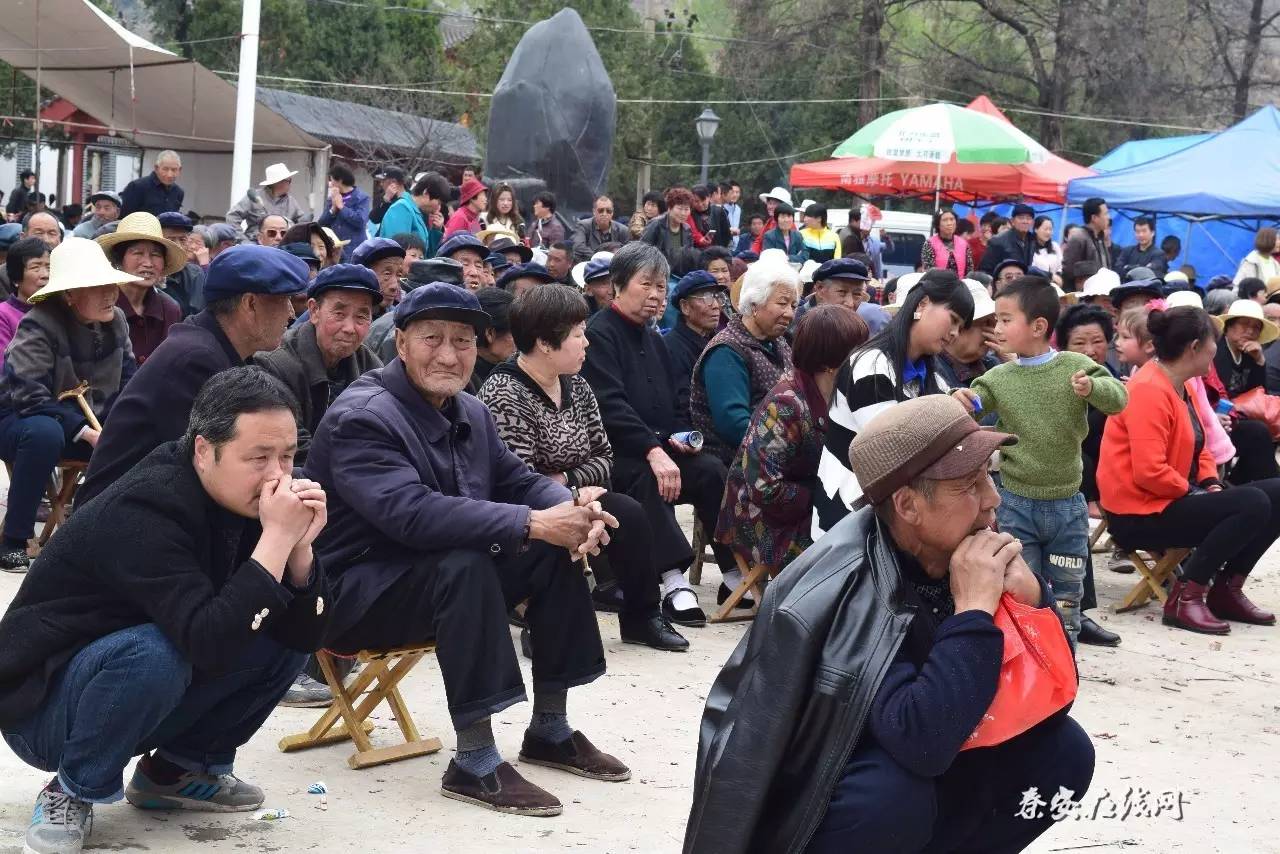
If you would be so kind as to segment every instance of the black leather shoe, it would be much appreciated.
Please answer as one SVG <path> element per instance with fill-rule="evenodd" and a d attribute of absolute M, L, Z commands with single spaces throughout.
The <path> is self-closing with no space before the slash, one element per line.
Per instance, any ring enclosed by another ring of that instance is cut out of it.
<path fill-rule="evenodd" d="M 721 582 L 717 596 L 717 605 L 723 605 L 732 594 L 733 589 Z M 749 592 L 740 599 L 735 607 L 735 610 L 740 609 L 749 610 L 755 606 L 755 602 Z"/>
<path fill-rule="evenodd" d="M 594 609 L 599 612 L 614 613 L 621 613 L 624 602 L 623 593 L 619 585 L 610 585 L 606 587 L 601 587 L 592 592 L 592 597 Z"/>
<path fill-rule="evenodd" d="M 689 647 L 689 642 L 675 630 L 658 608 L 650 613 L 643 615 L 620 614 L 619 621 L 621 638 L 624 643 L 640 644 L 664 651 L 686 651 Z"/>
<path fill-rule="evenodd" d="M 1082 614 L 1080 631 L 1078 637 L 1078 641 L 1085 644 L 1110 647 L 1118 646 L 1122 638 L 1117 634 L 1105 629 L 1088 616 Z"/>
<path fill-rule="evenodd" d="M 679 589 L 671 591 L 663 597 L 661 606 L 663 614 L 672 624 L 689 627 L 705 627 L 707 618 L 705 612 L 699 607 L 684 609 L 675 609 L 672 604 L 672 599 L 680 590 Z"/>

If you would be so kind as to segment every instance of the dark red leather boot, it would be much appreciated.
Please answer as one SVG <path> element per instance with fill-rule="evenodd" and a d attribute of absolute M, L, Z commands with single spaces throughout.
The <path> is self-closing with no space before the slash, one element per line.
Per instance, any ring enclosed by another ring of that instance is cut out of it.
<path fill-rule="evenodd" d="M 1206 605 L 1206 597 L 1207 585 L 1185 581 L 1175 581 L 1165 604 L 1162 622 L 1168 625 L 1200 633 L 1220 635 L 1230 633 L 1230 624 L 1216 618 Z"/>
<path fill-rule="evenodd" d="M 1242 575 L 1222 573 L 1218 575 L 1206 598 L 1206 604 L 1214 616 L 1226 620 L 1259 625 L 1275 625 L 1276 616 L 1259 608 L 1243 594 L 1242 587 L 1246 577 Z"/>

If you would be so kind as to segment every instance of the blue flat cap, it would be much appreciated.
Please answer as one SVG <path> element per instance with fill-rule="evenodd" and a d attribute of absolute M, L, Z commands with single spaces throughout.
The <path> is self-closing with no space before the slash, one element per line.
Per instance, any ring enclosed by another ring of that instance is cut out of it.
<path fill-rule="evenodd" d="M 496 287 L 504 287 L 508 283 L 520 278 L 534 278 L 544 283 L 549 283 L 557 281 L 547 270 L 545 266 L 535 263 L 514 265 L 500 276 L 496 283 Z"/>
<path fill-rule="evenodd" d="M 395 257 L 404 258 L 406 254 L 405 249 L 390 238 L 376 237 L 367 240 L 360 244 L 351 254 L 352 263 L 370 267 L 378 261 L 388 257 Z"/>
<path fill-rule="evenodd" d="M 306 262 L 279 249 L 252 244 L 243 244 L 228 249 L 218 254 L 209 266 L 204 291 L 205 301 L 210 302 L 249 293 L 269 295 L 290 295 L 305 291 L 308 285 L 309 269 Z"/>
<path fill-rule="evenodd" d="M 697 270 L 684 275 L 677 283 L 671 293 L 670 298 L 673 303 L 677 303 L 682 299 L 700 291 L 714 288 L 725 289 L 714 277 L 711 273 L 701 270 Z"/>
<path fill-rule="evenodd" d="M 402 289 L 406 291 L 434 282 L 444 282 L 459 286 L 463 284 L 461 263 L 449 258 L 434 257 L 410 263 L 409 275 L 402 280 Z"/>
<path fill-rule="evenodd" d="M 371 294 L 375 306 L 381 303 L 383 299 L 377 277 L 369 268 L 354 264 L 337 264 L 321 271 L 307 289 L 308 297 L 315 298 L 324 291 L 334 289 L 352 290 Z"/>
<path fill-rule="evenodd" d="M 753 263 L 759 260 L 759 254 L 753 251 L 749 250 L 744 252 L 739 253 L 736 257 L 748 263 Z"/>
<path fill-rule="evenodd" d="M 584 282 L 591 282 L 599 279 L 608 277 L 610 273 L 611 263 L 611 259 L 592 260 L 585 266 L 582 278 Z"/>
<path fill-rule="evenodd" d="M 213 241 L 215 246 L 220 243 L 229 241 L 239 243 L 241 239 L 241 234 L 232 226 L 226 223 L 218 223 L 209 226 L 207 234 Z"/>
<path fill-rule="evenodd" d="M 18 238 L 22 231 L 22 225 L 19 223 L 5 223 L 0 226 L 0 250 L 7 251 L 10 247 Z"/>
<path fill-rule="evenodd" d="M 1004 268 L 1011 266 L 1016 266 L 1025 273 L 1029 270 L 1029 266 L 1020 260 L 1012 258 L 1008 258 L 1003 260 L 998 264 L 993 272 L 994 276 L 998 277 Z"/>
<path fill-rule="evenodd" d="M 172 211 L 167 211 L 158 215 L 158 219 L 162 228 L 182 229 L 190 233 L 193 229 L 193 223 L 189 218 L 180 212 Z"/>
<path fill-rule="evenodd" d="M 469 290 L 447 282 L 433 282 L 414 289 L 405 296 L 395 309 L 395 326 L 403 330 L 413 321 L 421 319 L 440 319 L 470 324 L 481 334 L 491 323 L 491 317 L 483 311 L 475 294 Z"/>
<path fill-rule="evenodd" d="M 494 271 L 506 270 L 512 266 L 512 264 L 507 257 L 499 252 L 493 252 L 491 251 L 486 259 L 486 264 Z"/>
<path fill-rule="evenodd" d="M 318 267 L 320 263 L 319 259 L 316 255 L 310 243 L 295 242 L 284 245 L 280 247 L 283 251 L 302 259 L 308 263 Z"/>
<path fill-rule="evenodd" d="M 460 232 L 451 236 L 441 244 L 437 253 L 437 257 L 452 257 L 454 253 L 463 249 L 470 249 L 475 251 L 483 258 L 487 257 L 491 250 L 474 235 L 469 232 Z"/>
<path fill-rule="evenodd" d="M 865 264 L 857 259 L 849 258 L 839 258 L 826 261 L 813 272 L 813 282 L 818 282 L 830 279 L 846 279 L 858 281 L 866 281 L 870 279 L 869 272 Z"/>

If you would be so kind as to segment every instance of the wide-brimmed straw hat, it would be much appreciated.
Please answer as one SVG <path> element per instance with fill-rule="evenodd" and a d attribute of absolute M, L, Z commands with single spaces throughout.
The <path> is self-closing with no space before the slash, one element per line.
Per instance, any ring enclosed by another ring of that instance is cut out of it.
<path fill-rule="evenodd" d="M 344 247 L 350 243 L 350 240 L 341 240 L 332 229 L 326 226 L 321 226 L 322 230 L 328 238 L 333 248 L 340 248 Z"/>
<path fill-rule="evenodd" d="M 116 232 L 96 238 L 98 244 L 109 259 L 112 248 L 123 243 L 142 240 L 154 242 L 163 248 L 165 255 L 165 266 L 163 274 L 166 278 L 184 268 L 187 258 L 186 251 L 176 243 L 165 238 L 158 218 L 153 214 L 141 211 L 132 213 L 120 220 Z"/>
<path fill-rule="evenodd" d="M 63 242 L 52 250 L 50 257 L 50 277 L 46 285 L 32 295 L 28 301 L 33 304 L 40 302 L 57 293 L 80 289 L 142 281 L 140 277 L 119 270 L 112 266 L 102 247 L 92 239 L 73 237 L 66 237 Z"/>
<path fill-rule="evenodd" d="M 1280 328 L 1265 318 L 1261 304 L 1249 299 L 1236 299 L 1224 314 L 1212 318 L 1220 333 L 1225 332 L 1226 325 L 1231 321 L 1237 319 L 1247 319 L 1259 321 L 1262 325 L 1258 340 L 1259 344 L 1265 345 L 1280 337 Z"/>
<path fill-rule="evenodd" d="M 517 233 L 503 225 L 495 224 L 487 227 L 480 231 L 476 236 L 479 240 L 487 246 L 489 246 L 492 239 L 499 236 L 509 238 L 512 242 L 519 243 L 520 239 Z"/>

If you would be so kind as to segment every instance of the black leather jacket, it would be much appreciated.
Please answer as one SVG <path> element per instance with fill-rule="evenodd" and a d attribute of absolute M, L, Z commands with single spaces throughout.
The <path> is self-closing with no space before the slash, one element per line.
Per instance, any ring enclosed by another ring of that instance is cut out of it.
<path fill-rule="evenodd" d="M 693 804 L 684 844 L 685 854 L 769 853 L 802 852 L 826 812 L 832 792 L 867 719 L 873 699 L 910 626 L 917 606 L 908 603 L 890 538 L 869 507 L 843 519 L 770 584 L 758 616 L 711 687 L 701 725 Z"/>

